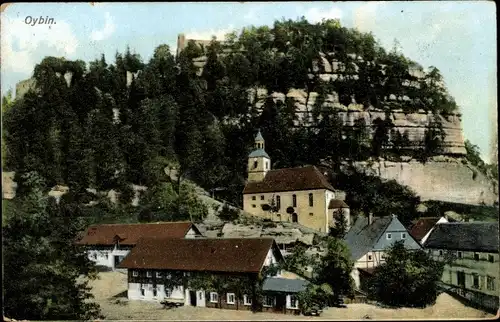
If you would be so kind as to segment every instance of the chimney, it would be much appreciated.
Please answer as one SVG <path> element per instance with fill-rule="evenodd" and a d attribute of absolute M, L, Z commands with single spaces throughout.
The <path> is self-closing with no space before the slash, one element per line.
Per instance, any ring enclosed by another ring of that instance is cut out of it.
<path fill-rule="evenodd" d="M 371 211 L 368 216 L 368 223 L 370 226 L 373 222 L 373 215 Z"/>

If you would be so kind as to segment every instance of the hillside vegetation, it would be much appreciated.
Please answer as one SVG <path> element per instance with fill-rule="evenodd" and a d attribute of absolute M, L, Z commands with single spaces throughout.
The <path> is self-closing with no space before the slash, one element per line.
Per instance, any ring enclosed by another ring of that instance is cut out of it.
<path fill-rule="evenodd" d="M 90 187 L 99 191 L 114 189 L 130 197 L 130 184 L 156 186 L 166 181 L 164 169 L 167 165 L 179 168 L 179 181 L 187 177 L 208 191 L 219 188 L 222 198 L 239 205 L 246 172 L 247 156 L 252 147 L 256 128 L 261 128 L 274 168 L 326 163 L 336 168 L 341 160 L 363 160 L 373 157 L 405 153 L 399 147 L 408 145 L 408 138 L 399 132 L 389 136 L 393 124 L 383 121 L 373 125 L 373 138 L 367 142 L 367 129 L 363 127 L 343 127 L 335 113 L 322 107 L 322 98 L 331 91 L 337 92 L 341 101 L 348 105 L 352 98 L 366 107 L 373 106 L 388 110 L 400 108 L 410 113 L 419 109 L 444 114 L 456 111 L 456 104 L 444 88 L 439 70 L 433 67 L 422 77 L 414 77 L 410 70 L 423 70 L 418 64 L 394 50 L 388 52 L 379 45 L 372 35 L 345 28 L 333 19 L 312 25 L 303 19 L 295 21 L 276 21 L 273 27 L 251 27 L 229 35 L 224 43 L 214 42 L 206 48 L 200 48 L 192 42 L 175 58 L 166 44 L 158 46 L 149 62 L 143 62 L 140 56 L 127 49 L 125 53 L 117 53 L 112 64 L 104 57 L 88 63 L 46 56 L 33 70 L 37 88 L 11 103 L 4 114 L 3 125 L 7 147 L 5 169 L 21 174 L 36 170 L 49 185 L 64 184 L 77 194 Z M 313 112 L 313 125 L 295 127 L 296 114 L 294 105 L 288 100 L 277 102 L 269 98 L 260 112 L 249 97 L 249 90 L 264 87 L 270 92 L 287 92 L 291 87 L 319 93 Z M 437 154 L 444 135 L 439 124 L 431 124 L 426 133 L 422 147 L 412 152 L 422 159 Z M 345 67 L 345 78 L 325 81 L 318 77 L 318 67 L 325 55 L 329 61 L 336 60 Z M 395 106 L 386 100 L 392 94 L 410 98 L 403 106 Z M 200 76 L 192 60 L 206 54 L 206 63 Z M 179 193 L 180 184 L 172 186 Z M 21 177 L 17 176 L 22 191 Z"/>

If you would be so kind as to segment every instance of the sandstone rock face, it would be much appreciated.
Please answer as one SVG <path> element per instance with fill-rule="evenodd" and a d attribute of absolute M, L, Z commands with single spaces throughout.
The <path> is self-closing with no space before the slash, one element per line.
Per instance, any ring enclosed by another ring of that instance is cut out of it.
<path fill-rule="evenodd" d="M 402 134 L 407 133 L 410 141 L 417 142 L 423 140 L 426 128 L 431 122 L 436 121 L 442 124 L 443 129 L 445 133 L 445 139 L 443 143 L 443 154 L 450 155 L 462 156 L 466 154 L 461 122 L 461 116 L 459 113 L 451 114 L 445 116 L 428 113 L 422 110 L 416 113 L 405 113 L 401 110 L 393 110 L 387 113 L 379 109 L 371 108 L 365 109 L 362 105 L 353 103 L 348 106 L 342 105 L 338 100 L 338 94 L 334 92 L 328 95 L 323 105 L 332 109 L 332 113 L 337 113 L 345 125 L 350 126 L 354 126 L 357 120 L 362 120 L 362 124 L 372 132 L 374 121 L 378 119 L 385 120 L 387 116 L 392 120 L 396 130 Z M 272 97 L 275 102 L 279 101 L 284 102 L 285 98 L 289 98 L 294 99 L 298 117 L 297 124 L 301 123 L 307 125 L 313 121 L 312 111 L 318 95 L 315 91 L 310 93 L 308 98 L 306 91 L 299 89 L 291 89 L 287 94 L 274 92 L 275 93 L 267 93 L 267 89 L 259 88 L 256 95 L 256 89 L 249 89 L 249 98 L 250 102 L 255 104 L 258 109 L 261 109 L 265 101 L 268 96 Z M 258 100 L 254 103 L 256 96 Z"/>
<path fill-rule="evenodd" d="M 388 180 L 394 179 L 399 183 L 410 187 L 423 201 L 428 200 L 436 200 L 457 203 L 481 205 L 480 204 L 492 205 L 498 201 L 498 186 L 487 178 L 474 167 L 468 164 L 462 163 L 460 159 L 448 159 L 441 161 L 429 161 L 424 164 L 415 161 L 405 162 L 394 162 L 384 161 L 376 162 L 370 165 L 368 162 L 357 162 L 355 165 L 361 170 Z"/>

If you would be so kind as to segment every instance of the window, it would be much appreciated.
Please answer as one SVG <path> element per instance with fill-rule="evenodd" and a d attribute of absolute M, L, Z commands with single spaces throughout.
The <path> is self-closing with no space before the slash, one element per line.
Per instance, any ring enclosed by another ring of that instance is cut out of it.
<path fill-rule="evenodd" d="M 475 274 L 473 276 L 473 287 L 478 289 L 479 287 L 479 276 Z"/>
<path fill-rule="evenodd" d="M 263 306 L 268 307 L 270 307 L 274 306 L 274 297 L 270 296 L 265 296 L 264 295 Z"/>
<path fill-rule="evenodd" d="M 443 251 L 441 250 L 439 250 L 439 256 L 443 256 Z"/>
<path fill-rule="evenodd" d="M 292 207 L 297 207 L 297 199 L 295 193 L 292 197 Z"/>
<path fill-rule="evenodd" d="M 252 300 L 248 295 L 244 295 L 244 305 L 252 305 Z"/>
<path fill-rule="evenodd" d="M 457 272 L 457 284 L 460 286 L 465 287 L 465 273 L 463 272 Z"/>
<path fill-rule="evenodd" d="M 457 256 L 460 260 L 462 257 L 462 252 L 460 251 L 457 252 Z"/>
<path fill-rule="evenodd" d="M 256 205 L 254 204 L 252 204 L 252 208 L 256 208 Z"/>
<path fill-rule="evenodd" d="M 280 196 L 277 196 L 276 199 L 276 205 L 277 209 L 280 209 L 281 204 L 281 200 Z"/>
<path fill-rule="evenodd" d="M 262 200 L 264 200 L 264 195 L 261 195 L 260 198 Z"/>
<path fill-rule="evenodd" d="M 494 262 L 494 256 L 490 254 L 488 254 L 488 261 L 492 263 Z"/>
<path fill-rule="evenodd" d="M 386 239 L 388 240 L 392 239 L 392 234 L 391 233 L 387 233 L 386 235 Z"/>
<path fill-rule="evenodd" d="M 266 164 L 266 170 L 269 170 L 269 163 L 267 160 L 265 164 Z"/>
<path fill-rule="evenodd" d="M 134 277 L 137 277 L 138 275 L 138 271 L 135 271 L 135 269 L 132 273 Z"/>
<path fill-rule="evenodd" d="M 156 272 L 156 277 L 161 278 L 162 277 L 162 273 L 160 272 Z"/>
<path fill-rule="evenodd" d="M 310 217 L 311 216 L 315 215 L 313 213 L 309 213 Z"/>
<path fill-rule="evenodd" d="M 147 277 L 152 277 L 152 272 L 151 271 L 147 271 Z"/>
<path fill-rule="evenodd" d="M 200 299 L 201 301 L 203 297 L 203 293 L 201 290 L 198 294 L 199 301 Z"/>
<path fill-rule="evenodd" d="M 474 253 L 474 260 L 479 261 L 480 259 L 479 253 Z"/>
<path fill-rule="evenodd" d="M 401 233 L 401 239 L 406 239 L 406 233 Z"/>
<path fill-rule="evenodd" d="M 230 304 L 235 304 L 235 294 L 233 293 L 227 293 L 227 303 Z"/>
<path fill-rule="evenodd" d="M 258 165 L 258 162 L 256 161 L 254 161 L 253 165 L 253 169 L 256 169 Z"/>
<path fill-rule="evenodd" d="M 171 290 L 169 289 L 165 289 L 165 296 L 166 298 L 170 298 L 171 296 Z"/>
<path fill-rule="evenodd" d="M 313 207 L 314 204 L 313 195 L 312 193 L 309 193 L 309 206 L 312 207 Z"/>
<path fill-rule="evenodd" d="M 256 200 L 256 196 L 252 196 L 252 200 Z"/>
<path fill-rule="evenodd" d="M 494 291 L 495 289 L 495 278 L 490 276 L 487 276 L 487 289 L 491 291 Z"/>
<path fill-rule="evenodd" d="M 218 294 L 214 292 L 211 292 L 210 295 L 210 302 L 214 303 L 218 303 Z"/>
<path fill-rule="evenodd" d="M 371 261 L 372 259 L 372 255 L 368 255 L 368 260 Z"/>
<path fill-rule="evenodd" d="M 296 296 L 294 295 L 290 295 L 290 308 L 294 308 L 294 309 L 298 308 L 298 300 Z"/>

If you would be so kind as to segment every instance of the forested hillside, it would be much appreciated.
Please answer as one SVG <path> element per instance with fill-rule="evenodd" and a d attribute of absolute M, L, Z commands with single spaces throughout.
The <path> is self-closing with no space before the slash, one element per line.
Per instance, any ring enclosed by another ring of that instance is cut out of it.
<path fill-rule="evenodd" d="M 404 133 L 391 131 L 393 124 L 385 120 L 373 125 L 373 130 L 362 126 L 345 128 L 335 112 L 321 105 L 328 93 L 334 91 L 338 94 L 340 102 L 347 105 L 353 100 L 367 108 L 376 107 L 388 112 L 397 108 L 409 112 L 421 110 L 442 114 L 456 112 L 457 106 L 445 89 L 438 68 L 431 67 L 430 72 L 419 78 L 409 71 L 422 71 L 422 66 L 394 50 L 387 52 L 371 35 L 342 27 L 336 20 L 328 20 L 313 25 L 303 19 L 296 21 L 276 21 L 273 27 L 246 28 L 239 35 L 232 33 L 224 43 L 214 42 L 207 48 L 200 48 L 192 42 L 175 58 L 166 44 L 157 47 L 152 58 L 147 63 L 128 49 L 123 53 L 117 53 L 112 63 L 104 57 L 90 63 L 47 57 L 34 68 L 37 89 L 10 104 L 3 117 L 4 135 L 7 143 L 5 169 L 19 173 L 37 171 L 49 185 L 64 184 L 77 193 L 90 187 L 100 190 L 114 189 L 130 195 L 129 183 L 153 186 L 164 180 L 164 168 L 168 165 L 178 165 L 181 177 L 189 178 L 208 190 L 223 187 L 226 200 L 238 204 L 246 175 L 247 156 L 252 147 L 256 129 L 260 128 L 266 140 L 266 150 L 272 158 L 273 168 L 325 163 L 337 167 L 341 160 L 355 161 L 391 155 L 413 155 L 424 161 L 428 157 L 439 153 L 444 134 L 439 123 L 430 125 L 422 142 L 411 149 L 404 148 L 410 144 Z M 265 88 L 269 92 L 288 92 L 292 87 L 318 93 L 312 112 L 313 124 L 297 124 L 296 108 L 290 100 L 276 101 L 269 97 L 260 109 L 248 93 L 256 93 L 258 88 Z M 345 77 L 325 80 L 317 75 L 324 58 L 338 61 L 345 69 Z M 192 59 L 203 55 L 207 58 L 201 74 Z M 388 101 L 390 95 L 405 97 L 405 103 L 396 105 Z"/>

